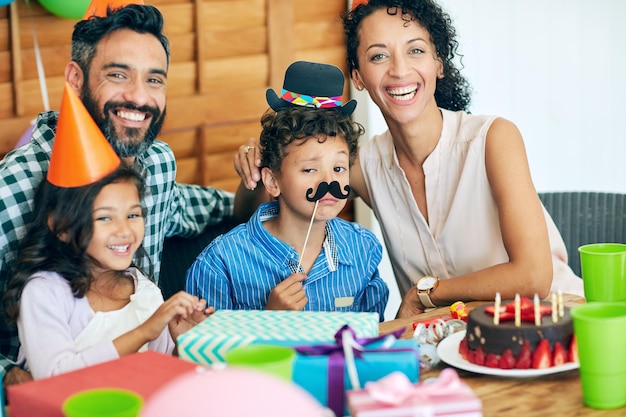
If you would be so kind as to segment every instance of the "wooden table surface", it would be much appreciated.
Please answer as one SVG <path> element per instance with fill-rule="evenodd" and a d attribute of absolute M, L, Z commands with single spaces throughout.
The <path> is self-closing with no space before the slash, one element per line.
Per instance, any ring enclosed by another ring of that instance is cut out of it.
<path fill-rule="evenodd" d="M 609 416 L 626 415 L 626 408 L 611 410 L 597 410 L 586 407 L 582 401 L 582 395 L 578 370 L 574 370 L 545 376 L 522 378 L 511 378 L 478 374 L 461 370 L 457 370 L 461 378 L 472 388 L 483 404 L 483 413 L 485 417 L 498 416 L 518 416 L 522 417 L 537 416 L 555 417 L 560 416 Z M 402 337 L 411 338 L 413 333 L 412 322 L 419 321 L 445 316 L 449 314 L 449 309 L 442 307 L 415 317 L 388 321 L 380 324 L 380 333 L 385 334 L 403 327 L 408 328 Z M 447 366 L 444 362 L 435 368 L 422 373 L 420 380 L 437 376 L 442 369 Z M 585 302 L 583 298 L 571 295 L 564 295 L 564 304 L 569 307 Z M 482 302 L 465 303 L 469 309 L 481 304 Z"/>

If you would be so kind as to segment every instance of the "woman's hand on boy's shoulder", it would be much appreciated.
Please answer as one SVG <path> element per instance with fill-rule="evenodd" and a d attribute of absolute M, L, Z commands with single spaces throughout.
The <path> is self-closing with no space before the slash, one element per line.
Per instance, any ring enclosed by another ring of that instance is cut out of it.
<path fill-rule="evenodd" d="M 261 161 L 261 155 L 259 147 L 259 140 L 255 138 L 249 138 L 245 145 L 240 146 L 237 153 L 234 157 L 234 166 L 235 170 L 240 177 L 244 186 L 250 190 L 254 190 L 261 179 L 260 169 Z"/>

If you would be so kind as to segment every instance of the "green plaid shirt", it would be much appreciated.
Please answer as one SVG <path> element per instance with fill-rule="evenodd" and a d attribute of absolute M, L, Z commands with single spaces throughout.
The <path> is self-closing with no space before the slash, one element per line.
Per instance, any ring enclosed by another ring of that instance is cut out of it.
<path fill-rule="evenodd" d="M 145 235 L 143 244 L 149 255 L 154 267 L 154 280 L 158 282 L 164 237 L 175 236 L 192 237 L 203 231 L 206 226 L 218 223 L 233 214 L 234 194 L 222 190 L 194 185 L 175 184 L 176 166 L 173 152 L 166 143 L 157 140 L 146 153 L 137 157 L 137 164 L 146 176 L 146 193 L 144 204 L 147 210 Z M 45 112 L 38 116 L 31 142 L 7 154 L 0 164 L 0 287 L 3 293 L 15 265 L 19 240 L 26 234 L 26 226 L 32 219 L 33 198 L 34 190 L 47 173 L 52 145 L 57 124 L 58 112 Z M 14 365 L 11 359 L 16 359 L 19 343 L 15 326 L 9 328 L 3 319 L 0 325 L 0 376 Z"/>

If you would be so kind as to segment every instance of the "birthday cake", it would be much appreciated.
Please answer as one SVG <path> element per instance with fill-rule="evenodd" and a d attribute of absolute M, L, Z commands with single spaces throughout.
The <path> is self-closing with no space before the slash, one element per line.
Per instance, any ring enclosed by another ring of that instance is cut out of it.
<path fill-rule="evenodd" d="M 494 304 L 480 306 L 469 312 L 466 334 L 459 346 L 459 352 L 462 357 L 472 363 L 493 368 L 512 369 L 546 368 L 570 362 L 577 361 L 577 352 L 573 332 L 572 319 L 568 308 L 562 307 L 553 314 L 553 303 L 545 302 L 537 303 L 537 307 L 529 298 L 521 298 L 519 304 L 518 319 L 515 318 L 515 305 L 513 301 L 506 302 L 501 305 L 496 320 L 496 309 Z"/>

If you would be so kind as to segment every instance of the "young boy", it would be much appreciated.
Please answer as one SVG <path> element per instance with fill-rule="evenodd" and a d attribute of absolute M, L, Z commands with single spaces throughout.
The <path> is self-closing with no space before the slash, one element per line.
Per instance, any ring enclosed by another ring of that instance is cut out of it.
<path fill-rule="evenodd" d="M 282 97 L 278 97 L 273 90 L 267 89 L 266 98 L 271 108 L 261 118 L 262 180 L 266 190 L 275 200 L 261 205 L 247 223 L 216 239 L 204 249 L 187 272 L 186 291 L 206 299 L 208 304 L 218 309 L 253 309 L 378 312 L 382 321 L 389 290 L 379 275 L 378 266 L 382 256 L 382 245 L 369 230 L 336 217 L 345 206 L 349 188 L 349 169 L 356 156 L 358 140 L 363 131 L 361 126 L 351 122 L 350 116 L 356 105 L 354 99 L 342 106 L 344 79 L 341 70 L 334 66 L 301 61 L 292 64 L 286 71 Z"/>

